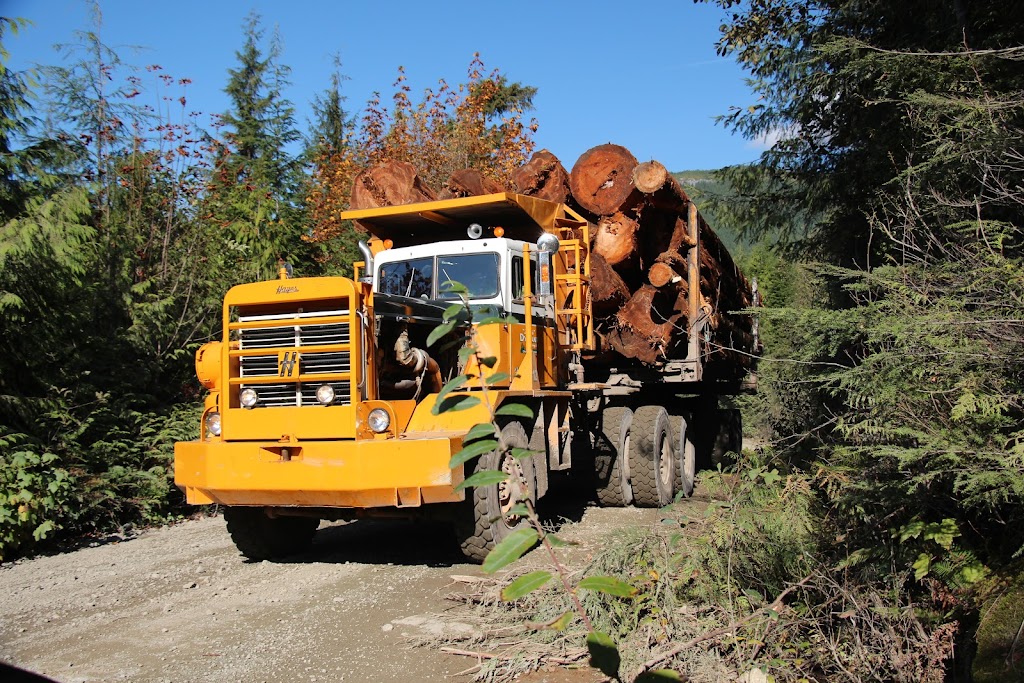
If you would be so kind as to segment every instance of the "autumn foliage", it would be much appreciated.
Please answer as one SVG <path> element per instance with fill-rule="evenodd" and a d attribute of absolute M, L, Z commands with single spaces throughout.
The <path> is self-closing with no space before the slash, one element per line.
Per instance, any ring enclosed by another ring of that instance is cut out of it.
<path fill-rule="evenodd" d="M 354 177 L 364 168 L 386 161 L 404 161 L 412 163 L 429 186 L 441 187 L 456 170 L 472 168 L 505 187 L 510 186 L 512 173 L 528 159 L 534 148 L 532 137 L 537 128 L 536 120 L 524 121 L 524 113 L 529 107 L 535 89 L 511 83 L 497 70 L 488 72 L 477 53 L 468 67 L 468 81 L 454 87 L 442 78 L 437 87 L 426 89 L 418 102 L 414 102 L 404 69 L 400 66 L 390 108 L 383 104 L 379 93 L 374 94 L 358 124 L 350 129 L 341 145 L 324 145 L 313 161 L 312 178 L 307 196 L 311 232 L 308 239 L 315 242 L 327 242 L 349 230 L 339 213 L 348 208 Z"/>

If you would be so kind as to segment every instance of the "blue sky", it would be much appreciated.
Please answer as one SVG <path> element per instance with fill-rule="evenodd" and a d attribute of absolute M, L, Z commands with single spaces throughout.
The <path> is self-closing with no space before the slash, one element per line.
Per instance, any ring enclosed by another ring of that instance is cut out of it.
<path fill-rule="evenodd" d="M 718 8 L 682 0 L 645 0 L 632 12 L 629 2 L 532 0 L 503 3 L 459 0 L 450 2 L 292 0 L 288 1 L 184 0 L 162 3 L 139 0 L 103 0 L 101 38 L 127 62 L 142 66 L 156 63 L 176 78 L 189 77 L 188 108 L 210 114 L 226 111 L 229 104 L 223 88 L 243 41 L 242 21 L 251 9 L 260 13 L 267 30 L 277 27 L 284 42 L 281 62 L 292 68 L 289 96 L 304 129 L 312 97 L 328 86 L 333 54 L 341 55 L 348 109 L 361 110 L 375 89 L 388 97 L 399 66 L 405 67 L 414 96 L 443 77 L 453 84 L 463 82 L 473 53 L 478 51 L 488 68 L 499 68 L 509 79 L 538 87 L 533 113 L 541 126 L 535 138 L 539 148 L 550 148 L 569 168 L 584 150 L 609 141 L 627 146 L 640 160 L 657 159 L 673 170 L 714 168 L 754 160 L 760 148 L 714 124 L 714 116 L 753 102 L 741 71 L 730 59 L 716 57 L 714 46 L 723 14 Z M 73 42 L 75 30 L 92 28 L 90 10 L 82 0 L 0 0 L 2 14 L 32 20 L 33 26 L 6 40 L 14 69 L 60 61 L 54 44 Z"/>

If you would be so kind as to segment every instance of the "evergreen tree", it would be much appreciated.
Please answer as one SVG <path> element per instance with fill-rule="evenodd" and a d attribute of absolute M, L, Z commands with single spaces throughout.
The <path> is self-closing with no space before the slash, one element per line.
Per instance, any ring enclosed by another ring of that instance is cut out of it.
<path fill-rule="evenodd" d="M 777 434 L 793 464 L 818 473 L 841 560 L 851 566 L 865 563 L 876 571 L 936 577 L 958 594 L 988 571 L 1007 567 L 1024 549 L 1024 445 L 1023 367 L 1017 349 L 1024 343 L 1020 321 L 1024 316 L 1024 167 L 1020 153 L 1024 137 L 1024 6 L 994 0 L 896 3 L 835 0 L 771 0 L 753 3 L 720 0 L 716 3 L 733 12 L 718 47 L 749 69 L 760 104 L 728 114 L 726 124 L 750 138 L 779 136 L 755 165 L 730 169 L 726 174 L 739 198 L 719 207 L 719 216 L 746 223 L 763 237 L 782 224 L 800 232 L 781 235 L 801 253 L 829 261 L 815 266 L 818 295 L 803 297 L 802 306 L 765 312 L 786 355 L 761 364 Z"/>
<path fill-rule="evenodd" d="M 255 277 L 267 277 L 276 272 L 277 258 L 302 258 L 304 254 L 301 220 L 294 198 L 300 188 L 300 160 L 289 152 L 288 146 L 301 138 L 294 123 L 294 108 L 283 92 L 288 87 L 289 68 L 278 62 L 282 51 L 281 40 L 276 31 L 263 46 L 265 34 L 258 14 L 252 12 L 244 23 L 245 43 L 237 53 L 238 68 L 229 69 L 229 80 L 225 90 L 232 102 L 232 108 L 220 118 L 225 128 L 225 145 L 217 166 L 208 205 L 215 222 L 228 228 L 236 241 L 245 248 Z"/>

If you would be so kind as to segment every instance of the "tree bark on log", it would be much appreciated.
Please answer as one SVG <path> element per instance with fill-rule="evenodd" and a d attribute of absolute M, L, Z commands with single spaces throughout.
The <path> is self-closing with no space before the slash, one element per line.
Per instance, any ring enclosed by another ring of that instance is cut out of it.
<path fill-rule="evenodd" d="M 462 169 L 452 173 L 447 182 L 438 194 L 438 199 L 446 199 L 485 195 L 504 192 L 505 190 L 498 182 L 486 177 L 479 171 L 475 169 Z"/>
<path fill-rule="evenodd" d="M 599 318 L 614 315 L 630 298 L 631 292 L 621 277 L 607 262 L 600 254 L 590 253 L 590 267 L 591 279 L 590 294 L 594 316 Z"/>
<path fill-rule="evenodd" d="M 608 143 L 592 148 L 584 153 L 572 168 L 569 177 L 570 190 L 574 199 L 582 208 L 596 216 L 608 216 L 618 212 L 628 211 L 638 204 L 642 197 L 633 184 L 632 174 L 637 164 L 635 157 L 624 147 Z"/>
<path fill-rule="evenodd" d="M 514 171 L 512 176 L 513 188 L 518 193 L 560 203 L 566 203 L 569 196 L 569 175 L 559 159 L 548 150 L 544 149 L 535 153 L 527 163 Z"/>
<path fill-rule="evenodd" d="M 358 174 L 354 180 L 350 204 L 350 209 L 366 209 L 437 200 L 437 195 L 418 175 L 414 166 L 410 163 L 393 161 L 384 163 L 367 169 Z"/>

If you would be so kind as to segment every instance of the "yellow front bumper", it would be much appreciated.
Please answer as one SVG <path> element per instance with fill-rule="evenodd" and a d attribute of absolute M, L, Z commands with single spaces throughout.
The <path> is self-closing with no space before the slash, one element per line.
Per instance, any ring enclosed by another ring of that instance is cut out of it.
<path fill-rule="evenodd" d="M 453 470 L 448 467 L 451 455 L 461 449 L 461 436 L 439 438 L 321 441 L 293 443 L 261 442 L 182 442 L 175 445 L 175 483 L 184 490 L 189 503 L 196 504 L 367 508 L 388 506 L 415 507 L 425 503 L 462 501 L 466 495 L 453 489 L 464 479 L 462 466 Z M 290 459 L 282 459 L 283 448 L 289 449 Z"/>

